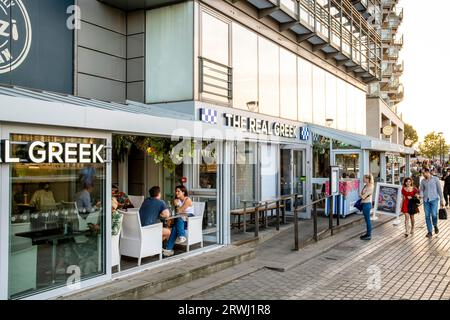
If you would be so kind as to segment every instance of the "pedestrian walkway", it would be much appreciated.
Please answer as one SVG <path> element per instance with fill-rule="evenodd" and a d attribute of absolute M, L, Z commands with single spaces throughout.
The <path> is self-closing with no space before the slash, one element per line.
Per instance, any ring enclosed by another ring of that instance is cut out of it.
<path fill-rule="evenodd" d="M 356 237 L 341 243 L 300 264 L 281 272 L 266 268 L 258 270 L 227 284 L 190 297 L 194 299 L 329 299 L 341 299 L 345 300 L 356 299 L 450 299 L 450 228 L 447 221 L 439 221 L 440 233 L 431 239 L 426 238 L 426 229 L 423 212 L 418 214 L 415 235 L 404 238 L 404 223 L 396 226 L 389 222 L 374 230 L 372 241 L 366 242 Z"/>

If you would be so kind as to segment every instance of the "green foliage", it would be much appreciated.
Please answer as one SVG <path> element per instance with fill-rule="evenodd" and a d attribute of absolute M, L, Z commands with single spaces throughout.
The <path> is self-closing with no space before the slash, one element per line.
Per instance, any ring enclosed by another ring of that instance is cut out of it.
<path fill-rule="evenodd" d="M 177 164 L 180 164 L 185 156 L 193 158 L 194 152 L 194 146 L 193 141 L 188 140 L 183 144 L 179 144 L 183 141 L 172 141 L 171 139 L 159 137 L 141 137 L 121 135 L 122 136 L 114 136 L 113 148 L 120 161 L 124 160 L 126 153 L 127 155 L 130 151 L 133 144 L 137 149 L 145 152 L 154 159 L 156 164 L 162 163 L 163 167 L 172 172 L 174 172 Z M 186 155 L 183 153 L 187 151 Z"/>
<path fill-rule="evenodd" d="M 444 137 L 441 138 L 441 136 L 434 132 L 432 132 L 425 136 L 424 142 L 419 145 L 419 150 L 422 156 L 429 158 L 433 158 L 440 155 L 441 154 L 447 154 L 449 151 L 449 146 L 447 145 Z"/>
<path fill-rule="evenodd" d="M 413 126 L 405 123 L 404 128 L 404 134 L 405 140 L 409 139 L 413 141 L 413 143 L 412 145 L 416 144 L 419 141 L 419 137 L 416 130 L 415 130 Z"/>

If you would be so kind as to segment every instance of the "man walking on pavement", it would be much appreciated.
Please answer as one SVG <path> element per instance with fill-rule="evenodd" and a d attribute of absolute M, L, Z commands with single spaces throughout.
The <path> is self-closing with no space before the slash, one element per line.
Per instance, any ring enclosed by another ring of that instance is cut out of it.
<path fill-rule="evenodd" d="M 430 238 L 432 237 L 433 225 L 434 227 L 435 234 L 439 234 L 439 230 L 437 225 L 438 205 L 440 198 L 441 207 L 444 207 L 444 198 L 441 186 L 440 180 L 436 177 L 431 175 L 429 167 L 422 170 L 424 178 L 420 185 L 420 196 L 423 200 L 425 213 L 425 218 L 428 232 L 427 237 Z"/>

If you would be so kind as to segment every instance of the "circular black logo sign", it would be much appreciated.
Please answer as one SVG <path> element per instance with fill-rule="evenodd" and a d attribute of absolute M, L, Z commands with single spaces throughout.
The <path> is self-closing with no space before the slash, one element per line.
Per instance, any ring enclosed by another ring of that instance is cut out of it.
<path fill-rule="evenodd" d="M 0 0 L 0 74 L 7 73 L 19 67 L 25 60 L 30 50 L 32 37 L 32 32 L 30 19 L 27 11 L 21 0 Z"/>

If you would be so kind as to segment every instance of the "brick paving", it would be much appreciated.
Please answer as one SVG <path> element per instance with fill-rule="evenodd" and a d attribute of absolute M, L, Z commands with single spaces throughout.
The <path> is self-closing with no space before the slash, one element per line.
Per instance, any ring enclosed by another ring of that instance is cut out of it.
<path fill-rule="evenodd" d="M 403 217 L 401 217 L 401 224 L 397 226 L 389 223 L 376 228 L 371 241 L 365 242 L 357 238 L 350 239 L 307 261 L 284 272 L 267 269 L 262 269 L 217 288 L 193 297 L 193 299 L 216 299 L 220 300 L 231 299 L 287 299 L 368 300 L 377 299 L 388 300 L 411 299 L 436 300 L 441 299 L 450 300 L 450 228 L 447 221 L 439 221 L 440 233 L 431 239 L 426 238 L 426 228 L 423 213 L 416 215 L 416 227 L 415 234 L 405 239 Z"/>

